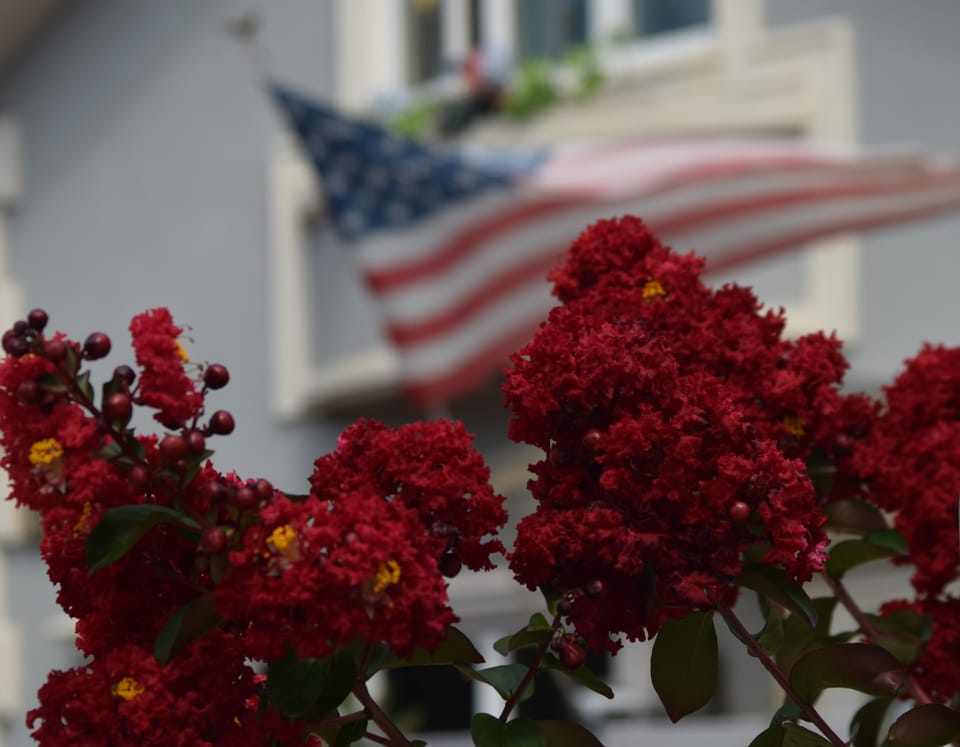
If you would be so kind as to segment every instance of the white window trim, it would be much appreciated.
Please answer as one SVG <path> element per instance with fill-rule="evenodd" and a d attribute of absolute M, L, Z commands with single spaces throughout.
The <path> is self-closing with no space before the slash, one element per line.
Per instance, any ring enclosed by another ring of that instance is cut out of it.
<path fill-rule="evenodd" d="M 844 19 L 834 19 L 765 32 L 762 27 L 762 0 L 713 0 L 718 32 L 712 37 L 679 37 L 648 47 L 661 53 L 638 54 L 629 66 L 611 71 L 610 87 L 617 87 L 617 106 L 572 107 L 558 115 L 548 114 L 522 127 L 499 123 L 485 129 L 485 137 L 507 139 L 513 144 L 558 142 L 588 131 L 597 136 L 623 134 L 626 120 L 636 136 L 645 134 L 788 129 L 831 142 L 855 142 L 857 129 L 852 29 Z M 291 138 L 272 145 L 270 155 L 270 203 L 272 278 L 275 342 L 273 396 L 276 413 L 285 418 L 378 399 L 396 392 L 399 369 L 395 354 L 385 343 L 332 361 L 318 361 L 310 349 L 307 258 L 310 250 L 307 229 L 322 214 L 315 174 Z M 860 253 L 856 239 L 838 239 L 817 244 L 805 253 L 802 263 L 807 294 L 800 300 L 787 303 L 790 334 L 833 328 L 843 340 L 855 342 L 860 332 Z M 346 68 L 356 54 L 370 49 L 370 31 L 383 25 L 362 23 L 366 13 L 385 9 L 383 2 L 399 8 L 392 0 L 337 0 L 353 10 L 344 14 L 344 29 L 366 36 L 357 44 L 341 37 L 342 48 L 355 50 L 340 65 Z M 367 64 L 364 74 L 352 69 L 348 78 L 357 89 L 341 102 L 347 109 L 357 90 L 371 97 L 389 69 L 381 62 Z M 646 82 L 672 81 L 652 95 Z M 639 113 L 635 119 L 623 116 L 632 106 Z M 780 299 L 766 298 L 771 306 L 781 305 Z M 386 51 L 396 55 L 396 44 Z"/>

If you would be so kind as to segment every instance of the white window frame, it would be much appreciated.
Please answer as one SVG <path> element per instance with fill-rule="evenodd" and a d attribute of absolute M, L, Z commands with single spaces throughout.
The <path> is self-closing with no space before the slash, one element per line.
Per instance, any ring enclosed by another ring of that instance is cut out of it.
<path fill-rule="evenodd" d="M 589 107 L 570 107 L 521 125 L 495 122 L 477 137 L 519 145 L 559 142 L 590 132 L 593 136 L 624 135 L 627 122 L 633 135 L 730 131 L 790 131 L 833 143 L 854 143 L 858 129 L 852 28 L 840 18 L 766 31 L 763 24 L 763 0 L 713 0 L 714 31 L 709 34 L 675 35 L 640 46 L 609 68 L 610 84 L 618 93 L 605 107 L 602 92 Z M 277 415 L 286 418 L 378 400 L 397 392 L 399 367 L 394 353 L 384 341 L 358 353 L 320 361 L 310 348 L 308 271 L 309 229 L 322 215 L 320 192 L 313 170 L 291 137 L 271 145 L 269 156 L 274 352 L 273 401 Z M 843 238 L 816 243 L 801 257 L 804 290 L 801 299 L 764 298 L 770 306 L 786 305 L 790 334 L 800 334 L 821 329 L 833 330 L 850 344 L 860 333 L 860 251 L 856 239 Z M 389 63 L 402 57 L 398 42 L 383 31 L 392 24 L 366 22 L 373 13 L 396 19 L 403 7 L 392 0 L 337 0 L 341 53 L 338 75 L 339 105 L 354 110 L 390 85 L 399 86 L 400 66 Z M 510 0 L 488 0 L 486 18 L 512 18 Z M 670 80 L 652 95 L 647 84 Z M 445 0 L 445 6 L 457 7 L 461 0 Z M 632 107 L 639 116 L 624 117 Z"/>

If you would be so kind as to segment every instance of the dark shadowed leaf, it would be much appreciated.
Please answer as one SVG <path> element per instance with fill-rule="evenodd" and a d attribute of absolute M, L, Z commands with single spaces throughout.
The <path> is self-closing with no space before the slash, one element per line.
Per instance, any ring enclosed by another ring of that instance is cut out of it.
<path fill-rule="evenodd" d="M 794 723 L 786 722 L 782 726 L 784 734 L 782 743 L 782 747 L 832 747 L 832 743 L 819 734 L 811 731 Z"/>
<path fill-rule="evenodd" d="M 765 623 L 763 628 L 757 637 L 757 641 L 766 652 L 771 655 L 775 655 L 783 644 L 784 638 L 784 629 L 783 620 L 779 611 L 774 608 L 768 607 L 765 614 L 766 618 Z"/>
<path fill-rule="evenodd" d="M 887 738 L 890 747 L 940 747 L 960 740 L 960 712 L 939 704 L 928 704 L 919 706 L 903 714 L 891 725 Z"/>
<path fill-rule="evenodd" d="M 531 645 L 545 645 L 553 635 L 553 630 L 550 624 L 542 614 L 536 613 L 531 616 L 529 623 L 516 633 L 501 638 L 495 642 L 493 647 L 499 654 L 506 655 L 512 651 Z"/>
<path fill-rule="evenodd" d="M 409 658 L 402 658 L 391 652 L 387 656 L 379 668 L 388 669 L 415 666 L 483 663 L 484 659 L 464 633 L 454 626 L 448 626 L 444 639 L 432 653 L 418 647 Z"/>
<path fill-rule="evenodd" d="M 544 747 L 545 739 L 538 722 L 523 717 L 519 717 L 508 722 L 504 731 L 504 747 Z"/>
<path fill-rule="evenodd" d="M 554 720 L 540 721 L 541 731 L 544 737 L 544 747 L 604 747 L 598 738 L 580 724 L 574 722 Z"/>
<path fill-rule="evenodd" d="M 581 685 L 609 699 L 614 697 L 614 691 L 586 666 L 581 666 L 575 669 L 566 668 L 552 653 L 546 653 L 541 661 L 541 668 L 557 671 L 572 679 Z"/>
<path fill-rule="evenodd" d="M 883 530 L 869 533 L 863 538 L 867 541 L 880 547 L 885 547 L 893 551 L 898 554 L 906 554 L 909 550 L 906 542 L 902 535 L 894 529 L 885 529 Z"/>
<path fill-rule="evenodd" d="M 651 657 L 651 676 L 654 687 L 670 718 L 674 722 L 704 706 L 710 699 L 715 691 L 717 679 L 717 641 L 712 612 L 695 612 L 683 618 L 668 620 L 656 636 Z"/>
<path fill-rule="evenodd" d="M 874 695 L 893 695 L 902 687 L 903 677 L 901 665 L 889 652 L 878 646 L 862 643 L 843 643 L 828 645 L 805 654 L 795 663 L 790 672 L 790 683 L 800 698 L 812 703 L 822 690 L 832 687 L 843 687 Z"/>
<path fill-rule="evenodd" d="M 880 697 L 869 701 L 860 708 L 852 717 L 850 725 L 851 747 L 877 747 L 883 720 L 893 699 L 886 697 Z"/>
<path fill-rule="evenodd" d="M 471 736 L 475 747 L 503 747 L 506 725 L 494 716 L 484 713 L 476 713 L 471 720 Z"/>
<path fill-rule="evenodd" d="M 850 569 L 869 562 L 894 556 L 898 553 L 889 547 L 873 543 L 866 539 L 851 539 L 831 545 L 828 559 L 825 566 L 826 574 L 835 579 L 839 579 Z"/>
<path fill-rule="evenodd" d="M 268 701 L 284 715 L 293 718 L 315 718 L 339 706 L 351 691 L 356 679 L 356 665 L 352 654 L 342 648 L 329 657 L 322 659 L 310 658 L 302 659 L 291 654 L 269 663 L 265 693 Z"/>
<path fill-rule="evenodd" d="M 887 528 L 887 523 L 881 511 L 875 505 L 854 499 L 843 499 L 827 504 L 826 513 L 829 527 L 846 532 L 861 534 L 883 530 Z"/>
<path fill-rule="evenodd" d="M 197 523 L 179 511 L 163 506 L 151 504 L 121 506 L 108 510 L 90 532 L 85 547 L 85 560 L 90 574 L 119 560 L 153 527 L 164 522 L 172 522 L 191 528 L 198 528 Z"/>
<path fill-rule="evenodd" d="M 506 700 L 518 689 L 529 670 L 524 664 L 509 664 L 478 670 L 474 670 L 468 667 L 457 665 L 457 669 L 467 678 L 490 685 Z M 535 683 L 531 680 L 521 699 L 525 700 L 532 695 Z"/>
<path fill-rule="evenodd" d="M 218 625 L 221 620 L 215 609 L 213 593 L 207 593 L 182 606 L 171 615 L 157 636 L 154 645 L 154 656 L 164 664 L 191 642 L 201 637 Z"/>
<path fill-rule="evenodd" d="M 777 724 L 768 728 L 755 737 L 750 743 L 748 747 L 782 747 L 784 735 L 784 731 L 781 724 Z"/>
<path fill-rule="evenodd" d="M 810 626 L 816 626 L 817 613 L 812 601 L 800 586 L 787 577 L 783 571 L 770 566 L 758 563 L 745 564 L 741 574 L 733 580 L 735 584 L 755 591 L 807 620 Z"/>
<path fill-rule="evenodd" d="M 806 652 L 830 643 L 844 642 L 854 635 L 853 633 L 831 636 L 830 629 L 833 612 L 837 602 L 834 597 L 817 597 L 813 601 L 817 614 L 817 624 L 812 629 L 803 617 L 796 615 L 791 615 L 784 620 L 784 641 L 775 658 L 779 667 L 788 673 L 797 659 Z"/>

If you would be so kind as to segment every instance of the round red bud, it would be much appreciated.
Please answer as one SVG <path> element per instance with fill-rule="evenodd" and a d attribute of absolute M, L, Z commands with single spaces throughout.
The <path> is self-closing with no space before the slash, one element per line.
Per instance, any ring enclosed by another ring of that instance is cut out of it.
<path fill-rule="evenodd" d="M 567 463 L 570 459 L 570 451 L 566 448 L 556 445 L 549 450 L 548 459 L 553 466 L 558 467 Z"/>
<path fill-rule="evenodd" d="M 211 434 L 222 435 L 227 435 L 234 431 L 235 423 L 233 416 L 228 412 L 224 410 L 220 410 L 213 413 L 209 423 L 208 429 Z"/>
<path fill-rule="evenodd" d="M 274 488 L 268 480 L 260 478 L 254 483 L 253 488 L 258 499 L 266 501 L 272 498 L 274 494 Z"/>
<path fill-rule="evenodd" d="M 736 523 L 742 523 L 747 521 L 750 517 L 752 512 L 749 505 L 742 501 L 736 501 L 731 504 L 728 510 L 728 514 L 731 520 Z"/>
<path fill-rule="evenodd" d="M 27 322 L 30 328 L 38 332 L 42 331 L 46 327 L 48 320 L 48 315 L 45 310 L 37 308 L 30 311 L 27 318 Z"/>
<path fill-rule="evenodd" d="M 11 330 L 9 330 L 3 334 L 2 343 L 4 351 L 13 357 L 20 357 L 29 352 L 29 342 L 25 337 Z"/>
<path fill-rule="evenodd" d="M 43 347 L 43 353 L 45 357 L 54 362 L 60 362 L 67 356 L 67 344 L 63 339 L 57 338 L 45 340 Z"/>
<path fill-rule="evenodd" d="M 458 575 L 462 568 L 462 562 L 458 555 L 454 553 L 446 553 L 438 560 L 438 566 L 442 575 L 448 578 L 453 578 Z"/>
<path fill-rule="evenodd" d="M 581 441 L 584 448 L 592 451 L 598 449 L 603 439 L 603 434 L 597 429 L 594 428 L 587 431 L 583 436 Z"/>
<path fill-rule="evenodd" d="M 204 451 L 206 442 L 203 433 L 198 430 L 190 430 L 186 435 L 187 449 L 190 454 L 198 454 Z"/>
<path fill-rule="evenodd" d="M 23 320 L 17 320 L 13 325 L 12 329 L 15 334 L 22 335 L 26 335 L 30 328 L 27 322 Z"/>
<path fill-rule="evenodd" d="M 103 404 L 103 415 L 111 422 L 118 422 L 127 423 L 132 415 L 132 400 L 129 394 L 122 392 L 117 392 L 107 397 Z"/>
<path fill-rule="evenodd" d="M 233 502 L 236 507 L 242 510 L 252 509 L 259 504 L 259 499 L 256 491 L 253 487 L 247 486 L 243 486 L 236 491 L 233 497 Z"/>
<path fill-rule="evenodd" d="M 603 582 L 597 578 L 585 584 L 584 589 L 585 593 L 590 596 L 598 596 L 603 593 L 605 587 Z"/>
<path fill-rule="evenodd" d="M 21 382 L 17 387 L 16 393 L 19 401 L 24 404 L 33 404 L 37 402 L 42 393 L 42 389 L 36 380 L 32 379 L 28 379 Z"/>
<path fill-rule="evenodd" d="M 564 616 L 568 616 L 572 610 L 572 601 L 567 597 L 563 597 L 557 604 L 557 611 L 560 615 Z"/>
<path fill-rule="evenodd" d="M 128 386 L 132 385 L 136 377 L 136 374 L 130 366 L 126 365 L 120 365 L 115 368 L 113 372 L 113 378 L 122 382 Z"/>
<path fill-rule="evenodd" d="M 570 641 L 565 640 L 561 646 L 560 651 L 560 659 L 563 665 L 568 669 L 577 669 L 584 664 L 586 657 L 584 649 L 577 644 Z"/>
<path fill-rule="evenodd" d="M 226 548 L 227 540 L 227 536 L 225 530 L 219 527 L 211 527 L 203 531 L 200 542 L 200 548 L 204 553 L 211 554 L 217 554 L 221 552 Z"/>
<path fill-rule="evenodd" d="M 187 452 L 187 443 L 185 438 L 179 434 L 168 434 L 159 442 L 159 452 L 161 460 L 166 463 L 171 464 L 176 462 L 184 457 Z"/>
<path fill-rule="evenodd" d="M 86 339 L 83 346 L 83 352 L 85 357 L 90 360 L 96 360 L 101 359 L 107 356 L 111 349 L 111 340 L 104 332 L 93 332 Z"/>
<path fill-rule="evenodd" d="M 150 471 L 143 465 L 137 464 L 132 467 L 128 474 L 128 479 L 135 491 L 141 491 L 146 488 L 150 480 Z"/>
<path fill-rule="evenodd" d="M 226 386 L 230 378 L 229 373 L 226 367 L 220 364 L 211 364 L 206 368 L 203 378 L 204 383 L 209 389 L 216 390 Z"/>

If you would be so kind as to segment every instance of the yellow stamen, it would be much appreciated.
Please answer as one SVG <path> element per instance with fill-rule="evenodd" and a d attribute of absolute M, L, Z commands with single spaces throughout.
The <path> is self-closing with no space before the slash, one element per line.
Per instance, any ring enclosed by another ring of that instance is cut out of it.
<path fill-rule="evenodd" d="M 183 363 L 190 363 L 190 357 L 186 351 L 184 347 L 180 341 L 175 339 L 174 342 L 177 348 L 178 355 Z"/>
<path fill-rule="evenodd" d="M 801 436 L 805 435 L 805 431 L 803 421 L 799 416 L 793 415 L 784 416 L 782 423 L 787 432 L 795 436 Z"/>
<path fill-rule="evenodd" d="M 272 546 L 274 550 L 282 554 L 292 550 L 297 538 L 296 533 L 289 525 L 283 525 L 274 529 L 271 535 L 267 538 L 267 543 Z"/>
<path fill-rule="evenodd" d="M 642 292 L 642 296 L 644 300 L 652 300 L 655 298 L 665 296 L 666 292 L 661 283 L 657 279 L 652 279 L 645 282 Z"/>
<path fill-rule="evenodd" d="M 401 575 L 401 570 L 399 564 L 394 560 L 390 560 L 385 563 L 378 564 L 374 582 L 372 589 L 373 593 L 380 593 L 388 587 L 399 582 Z"/>
<path fill-rule="evenodd" d="M 124 677 L 118 683 L 114 684 L 111 691 L 113 695 L 125 701 L 129 701 L 139 696 L 144 692 L 144 688 L 134 678 L 128 677 Z"/>
<path fill-rule="evenodd" d="M 55 438 L 48 438 L 34 443 L 30 448 L 29 461 L 34 465 L 48 465 L 60 458 L 64 452 L 62 445 Z"/>
<path fill-rule="evenodd" d="M 73 527 L 73 537 L 75 538 L 87 528 L 87 523 L 93 511 L 93 506 L 90 501 L 86 501 L 83 505 L 82 513 L 78 520 Z"/>

